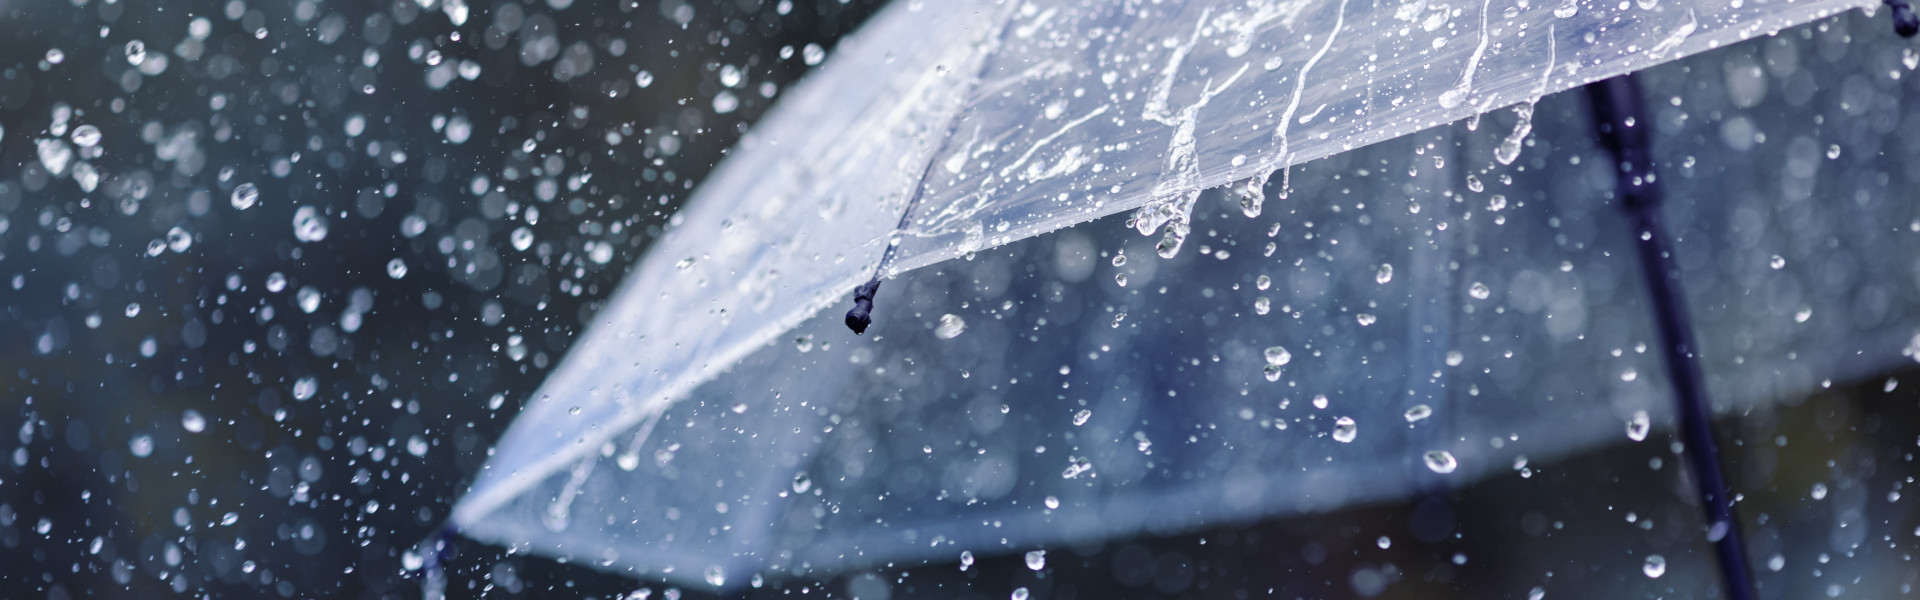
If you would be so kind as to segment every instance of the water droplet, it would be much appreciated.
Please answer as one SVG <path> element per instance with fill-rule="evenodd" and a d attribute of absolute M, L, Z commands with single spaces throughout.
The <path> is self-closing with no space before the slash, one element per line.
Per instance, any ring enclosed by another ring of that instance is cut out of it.
<path fill-rule="evenodd" d="M 180 253 L 184 252 L 190 248 L 193 242 L 192 235 L 180 227 L 173 227 L 167 232 L 166 241 L 167 247 L 176 253 Z"/>
<path fill-rule="evenodd" d="M 1424 456 L 1424 462 L 1431 471 L 1441 474 L 1448 474 L 1453 472 L 1459 467 L 1455 457 L 1448 452 L 1443 450 L 1428 451 Z"/>
<path fill-rule="evenodd" d="M 1469 294 L 1473 299 L 1484 300 L 1489 298 L 1491 294 L 1490 288 L 1482 282 L 1475 282 L 1469 286 Z"/>
<path fill-rule="evenodd" d="M 704 572 L 704 579 L 710 585 L 716 587 L 720 587 L 724 585 L 725 581 L 725 574 L 721 566 L 717 565 L 709 565 Z"/>
<path fill-rule="evenodd" d="M 960 570 L 964 572 L 968 570 L 974 563 L 974 558 L 970 551 L 963 551 L 960 555 Z"/>
<path fill-rule="evenodd" d="M 1656 554 L 1648 555 L 1643 566 L 1643 573 L 1650 578 L 1660 578 L 1666 571 L 1667 563 L 1663 556 Z"/>
<path fill-rule="evenodd" d="M 222 518 L 220 522 L 222 526 L 231 526 L 237 523 L 239 516 L 236 512 L 227 512 Z"/>
<path fill-rule="evenodd" d="M 632 471 L 638 468 L 640 460 L 638 454 L 629 452 L 620 454 L 616 460 L 617 466 L 625 471 Z"/>
<path fill-rule="evenodd" d="M 1011 600 L 1029 600 L 1029 590 L 1025 587 L 1019 587 L 1014 590 L 1010 596 Z"/>
<path fill-rule="evenodd" d="M 151 436 L 143 432 L 132 437 L 129 441 L 129 452 L 134 456 L 138 458 L 145 458 L 150 456 L 154 449 L 154 443 Z"/>
<path fill-rule="evenodd" d="M 1466 184 L 1469 190 L 1476 193 L 1483 192 L 1484 190 L 1484 185 L 1473 173 L 1466 176 Z"/>
<path fill-rule="evenodd" d="M 940 339 L 952 339 L 960 335 L 965 331 L 966 325 L 965 321 L 960 316 L 952 314 L 944 314 L 940 319 L 938 326 L 934 330 L 935 335 Z"/>
<path fill-rule="evenodd" d="M 809 43 L 803 48 L 802 53 L 803 60 L 807 66 L 817 65 L 825 59 L 826 53 L 822 47 L 814 43 Z"/>
<path fill-rule="evenodd" d="M 1782 570 L 1785 565 L 1785 559 L 1783 555 L 1776 553 L 1769 558 L 1767 562 L 1767 568 L 1771 571 L 1777 572 Z"/>
<path fill-rule="evenodd" d="M 797 472 L 793 479 L 791 487 L 795 493 L 806 493 L 812 489 L 812 482 L 810 476 L 805 472 Z"/>
<path fill-rule="evenodd" d="M 297 401 L 305 401 L 314 397 L 318 390 L 318 386 L 317 379 L 313 376 L 307 376 L 301 378 L 296 381 L 292 389 L 292 394 Z"/>
<path fill-rule="evenodd" d="M 1460 365 L 1464 360 L 1464 356 L 1462 352 L 1456 350 L 1447 352 L 1444 359 L 1447 366 L 1451 367 Z"/>
<path fill-rule="evenodd" d="M 1117 285 L 1124 288 L 1128 283 L 1128 279 L 1125 273 L 1116 273 L 1114 278 Z"/>
<path fill-rule="evenodd" d="M 1090 418 L 1092 414 L 1091 410 L 1083 409 L 1074 414 L 1072 418 L 1073 425 L 1078 426 L 1084 425 Z"/>
<path fill-rule="evenodd" d="M 638 87 L 643 88 L 649 87 L 654 80 L 654 75 L 646 70 L 642 70 L 635 75 L 635 83 Z"/>
<path fill-rule="evenodd" d="M 1267 315 L 1270 311 L 1271 303 L 1269 299 L 1265 296 L 1256 298 L 1254 305 L 1255 312 L 1259 315 Z"/>
<path fill-rule="evenodd" d="M 409 270 L 403 259 L 397 257 L 390 260 L 387 264 L 386 268 L 387 272 L 392 279 L 403 279 Z"/>
<path fill-rule="evenodd" d="M 64 62 L 65 56 L 64 51 L 58 48 L 51 48 L 44 54 L 44 60 L 50 64 L 58 65 Z"/>
<path fill-rule="evenodd" d="M 1828 493 L 1828 487 L 1823 483 L 1815 483 L 1810 490 L 1810 497 L 1814 500 L 1824 500 Z"/>
<path fill-rule="evenodd" d="M 241 183 L 233 189 L 230 196 L 230 203 L 236 210 L 245 210 L 255 205 L 259 195 L 257 186 L 252 183 Z"/>
<path fill-rule="evenodd" d="M 1405 410 L 1404 417 L 1408 423 L 1418 422 L 1432 416 L 1432 410 L 1427 404 L 1418 404 Z"/>
<path fill-rule="evenodd" d="M 1050 510 L 1059 508 L 1060 502 L 1058 498 L 1054 496 L 1047 496 L 1044 501 L 1044 505 Z"/>
<path fill-rule="evenodd" d="M 1091 470 L 1092 466 L 1090 460 L 1086 458 L 1076 457 L 1069 457 L 1069 466 L 1063 471 L 1062 476 L 1065 480 L 1075 478 Z"/>
<path fill-rule="evenodd" d="M 1116 253 L 1111 260 L 1112 267 L 1120 267 L 1126 265 L 1128 259 L 1124 253 Z"/>
<path fill-rule="evenodd" d="M 1256 288 L 1263 291 L 1269 289 L 1271 285 L 1271 278 L 1266 275 L 1261 275 L 1256 278 Z"/>
<path fill-rule="evenodd" d="M 1525 102 L 1513 107 L 1518 118 L 1514 128 L 1495 150 L 1495 159 L 1503 165 L 1511 165 L 1520 154 L 1524 140 L 1531 131 L 1531 118 L 1534 112 L 1534 105 L 1530 102 Z"/>
<path fill-rule="evenodd" d="M 127 42 L 124 47 L 125 55 L 127 61 L 130 65 L 137 66 L 141 65 L 146 60 L 147 54 L 146 47 L 143 41 L 137 39 Z"/>
<path fill-rule="evenodd" d="M 1391 264 L 1381 264 L 1376 274 L 1375 279 L 1376 283 L 1385 285 L 1393 279 L 1393 268 Z"/>
<path fill-rule="evenodd" d="M 1840 157 L 1842 150 L 1840 146 L 1836 144 L 1830 145 L 1826 153 L 1827 158 L 1832 159 L 1836 159 Z"/>
<path fill-rule="evenodd" d="M 203 415 L 195 410 L 188 409 L 182 413 L 182 428 L 191 433 L 200 433 L 204 431 L 207 423 Z"/>
<path fill-rule="evenodd" d="M 1329 406 L 1329 399 L 1323 394 L 1316 394 L 1311 400 L 1311 404 L 1317 409 L 1323 410 Z"/>
<path fill-rule="evenodd" d="M 1777 270 L 1784 268 L 1786 264 L 1786 259 L 1779 255 L 1773 255 L 1770 260 L 1769 265 L 1772 269 Z"/>
<path fill-rule="evenodd" d="M 1563 19 L 1575 17 L 1578 12 L 1578 0 L 1565 0 L 1553 10 L 1553 15 L 1557 18 Z"/>
<path fill-rule="evenodd" d="M 1809 306 L 1803 306 L 1796 311 L 1793 318 L 1796 323 L 1803 323 L 1809 320 L 1812 314 L 1812 308 Z"/>
<path fill-rule="evenodd" d="M 1264 352 L 1264 357 L 1268 365 L 1279 366 L 1283 366 L 1289 363 L 1292 357 L 1291 353 L 1286 348 L 1279 346 L 1273 346 L 1268 348 Z"/>
<path fill-rule="evenodd" d="M 716 114 L 728 114 L 735 111 L 739 106 L 739 99 L 733 92 L 724 90 L 716 95 L 712 102 L 713 108 Z"/>
<path fill-rule="evenodd" d="M 1389 549 L 1392 544 L 1391 539 L 1387 536 L 1380 536 L 1376 541 L 1376 545 L 1381 549 Z"/>
<path fill-rule="evenodd" d="M 801 353 L 809 352 L 814 348 L 813 340 L 811 335 L 802 335 L 796 337 L 794 341 L 796 349 Z"/>
<path fill-rule="evenodd" d="M 520 251 L 524 251 L 530 248 L 535 238 L 531 230 L 524 226 L 515 228 L 510 234 L 510 241 L 515 250 Z"/>
<path fill-rule="evenodd" d="M 1633 441 L 1637 442 L 1642 441 L 1647 437 L 1650 429 L 1650 417 L 1646 411 L 1640 410 L 1633 413 L 1627 422 L 1626 427 L 1627 436 Z"/>
<path fill-rule="evenodd" d="M 1363 326 L 1370 326 L 1376 322 L 1376 317 L 1369 313 L 1362 313 L 1357 315 L 1356 316 L 1356 320 L 1359 325 Z"/>
<path fill-rule="evenodd" d="M 311 314 L 318 309 L 322 298 L 320 292 L 312 286 L 304 286 L 296 292 L 296 298 L 299 308 L 305 313 Z"/>
<path fill-rule="evenodd" d="M 325 215 L 311 206 L 302 206 L 296 210 L 292 223 L 295 237 L 302 242 L 318 242 L 324 240 L 328 234 L 329 223 Z"/>
<path fill-rule="evenodd" d="M 141 311 L 141 306 L 138 302 L 128 303 L 124 310 L 125 317 L 131 318 L 136 317 Z"/>
<path fill-rule="evenodd" d="M 1341 443 L 1351 443 L 1355 438 L 1357 434 L 1357 426 L 1352 418 L 1343 416 L 1336 419 L 1331 435 L 1334 440 Z"/>
<path fill-rule="evenodd" d="M 1529 592 L 1527 596 L 1528 600 L 1544 600 L 1546 594 L 1543 586 L 1534 586 Z"/>
<path fill-rule="evenodd" d="M 1491 212 L 1498 212 L 1504 210 L 1507 206 L 1507 198 L 1501 194 L 1494 194 L 1489 199 L 1488 205 L 1487 209 Z"/>
<path fill-rule="evenodd" d="M 71 134 L 70 139 L 76 144 L 84 148 L 90 148 L 98 145 L 101 141 L 102 135 L 99 129 L 95 125 L 87 124 L 76 127 Z"/>
<path fill-rule="evenodd" d="M 1044 569 L 1046 564 L 1046 550 L 1034 550 L 1026 553 L 1024 557 L 1025 564 L 1030 570 L 1037 571 Z"/>

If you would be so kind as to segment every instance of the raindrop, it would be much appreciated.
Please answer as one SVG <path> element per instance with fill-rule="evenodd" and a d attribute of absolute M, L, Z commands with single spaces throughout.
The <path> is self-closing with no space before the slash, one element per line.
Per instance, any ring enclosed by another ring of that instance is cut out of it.
<path fill-rule="evenodd" d="M 207 423 L 204 417 L 198 411 L 189 409 L 183 412 L 182 417 L 182 428 L 191 433 L 200 433 L 204 431 Z"/>
<path fill-rule="evenodd" d="M 1258 290 L 1264 291 L 1269 289 L 1271 285 L 1271 278 L 1266 275 L 1261 275 L 1256 278 L 1256 286 Z"/>
<path fill-rule="evenodd" d="M 1796 323 L 1803 323 L 1810 319 L 1812 312 L 1812 308 L 1809 306 L 1804 306 L 1797 310 L 1793 318 Z"/>
<path fill-rule="evenodd" d="M 1024 557 L 1025 564 L 1030 570 L 1039 571 L 1045 568 L 1046 562 L 1046 550 L 1034 550 L 1026 553 Z"/>
<path fill-rule="evenodd" d="M 134 302 L 127 305 L 124 312 L 127 318 L 132 318 L 137 316 L 141 311 L 141 304 Z"/>
<path fill-rule="evenodd" d="M 960 570 L 964 572 L 968 570 L 974 562 L 974 558 L 970 551 L 962 551 L 960 558 Z"/>
<path fill-rule="evenodd" d="M 728 114 L 734 112 L 739 106 L 739 100 L 737 96 L 730 91 L 722 91 L 717 94 L 712 102 L 713 108 L 716 114 Z"/>
<path fill-rule="evenodd" d="M 1375 279 L 1376 283 L 1385 285 L 1390 282 L 1393 276 L 1393 268 L 1391 264 L 1381 264 L 1376 274 Z"/>
<path fill-rule="evenodd" d="M 230 198 L 231 205 L 237 210 L 245 210 L 255 205 L 259 195 L 257 186 L 251 182 L 240 184 L 233 189 Z"/>
<path fill-rule="evenodd" d="M 64 52 L 58 48 L 51 48 L 45 53 L 44 58 L 49 64 L 61 64 L 65 58 Z"/>
<path fill-rule="evenodd" d="M 1507 208 L 1507 198 L 1501 194 L 1494 194 L 1489 198 L 1488 207 L 1489 212 L 1498 212 Z"/>
<path fill-rule="evenodd" d="M 810 352 L 813 348 L 813 340 L 811 335 L 802 335 L 795 338 L 795 347 L 800 352 Z"/>
<path fill-rule="evenodd" d="M 1115 281 L 1118 286 L 1123 287 L 1127 286 L 1128 279 L 1125 273 L 1115 273 Z"/>
<path fill-rule="evenodd" d="M 1387 536 L 1381 536 L 1376 540 L 1376 545 L 1381 549 L 1389 549 L 1392 544 L 1391 539 Z"/>
<path fill-rule="evenodd" d="M 72 131 L 70 139 L 76 144 L 85 148 L 90 148 L 96 146 L 100 143 L 102 136 L 100 130 L 94 125 L 89 124 L 85 125 L 81 125 Z"/>
<path fill-rule="evenodd" d="M 1044 505 L 1050 510 L 1059 508 L 1060 502 L 1058 498 L 1053 496 L 1047 496 L 1044 501 Z"/>
<path fill-rule="evenodd" d="M 1484 300 L 1490 297 L 1491 291 L 1489 287 L 1483 283 L 1479 282 L 1474 282 L 1469 288 L 1469 294 L 1473 299 Z"/>
<path fill-rule="evenodd" d="M 394 279 L 403 279 L 409 270 L 403 259 L 397 257 L 390 260 L 387 264 L 386 269 L 389 276 Z"/>
<path fill-rule="evenodd" d="M 1070 465 L 1063 471 L 1062 476 L 1065 479 L 1072 479 L 1091 470 L 1092 466 L 1090 460 L 1086 458 L 1076 457 L 1069 457 Z"/>
<path fill-rule="evenodd" d="M 132 437 L 129 442 L 129 450 L 132 455 L 138 458 L 145 458 L 150 456 L 154 449 L 154 444 L 151 436 L 143 432 Z"/>
<path fill-rule="evenodd" d="M 534 234 L 526 227 L 519 227 L 510 232 L 510 241 L 513 247 L 519 251 L 524 251 L 531 247 L 534 240 Z"/>
<path fill-rule="evenodd" d="M 635 83 L 638 87 L 643 88 L 649 87 L 654 80 L 654 75 L 646 70 L 641 70 L 635 77 Z"/>
<path fill-rule="evenodd" d="M 1116 253 L 1111 260 L 1112 266 L 1117 267 L 1124 266 L 1127 262 L 1127 256 L 1123 253 Z"/>
<path fill-rule="evenodd" d="M 805 493 L 811 490 L 813 485 L 812 481 L 809 475 L 803 471 L 795 474 L 792 483 L 792 488 L 795 493 Z"/>
<path fill-rule="evenodd" d="M 805 64 L 810 66 L 817 65 L 825 59 L 826 52 L 819 44 L 809 43 L 802 49 L 802 56 Z"/>
<path fill-rule="evenodd" d="M 1029 600 L 1029 590 L 1025 586 L 1014 589 L 1011 595 L 1011 600 Z"/>
<path fill-rule="evenodd" d="M 166 238 L 166 242 L 169 249 L 176 253 L 180 253 L 184 252 L 190 248 L 193 242 L 192 236 L 180 227 L 173 227 L 168 232 Z"/>
<path fill-rule="evenodd" d="M 1633 441 L 1637 442 L 1642 441 L 1647 437 L 1650 429 L 1650 419 L 1648 413 L 1643 410 L 1635 411 L 1628 421 L 1626 427 L 1627 436 Z"/>
<path fill-rule="evenodd" d="M 222 526 L 231 526 L 237 523 L 239 516 L 236 512 L 227 512 L 222 518 L 220 522 Z"/>
<path fill-rule="evenodd" d="M 137 39 L 127 42 L 124 48 L 126 58 L 129 64 L 135 66 L 139 66 L 146 60 L 147 54 L 146 47 L 143 41 Z"/>
<path fill-rule="evenodd" d="M 1658 578 L 1665 574 L 1667 566 L 1666 561 L 1662 555 L 1654 554 L 1647 557 L 1643 566 L 1643 573 L 1650 578 Z"/>
<path fill-rule="evenodd" d="M 297 209 L 292 222 L 295 238 L 303 242 L 318 242 L 324 240 L 328 233 L 328 219 L 316 209 L 310 206 L 303 206 Z"/>
<path fill-rule="evenodd" d="M 1781 571 L 1785 565 L 1785 559 L 1783 555 L 1776 553 L 1769 558 L 1767 562 L 1768 570 L 1776 572 Z"/>
<path fill-rule="evenodd" d="M 1565 19 L 1574 17 L 1578 12 L 1578 0 L 1564 0 L 1560 5 L 1553 10 L 1553 15 L 1557 18 Z"/>
<path fill-rule="evenodd" d="M 1832 159 L 1838 159 L 1840 156 L 1842 151 L 1840 146 L 1836 144 L 1829 146 L 1826 153 L 1827 158 Z"/>
<path fill-rule="evenodd" d="M 1429 418 L 1432 414 L 1432 410 L 1427 404 L 1418 404 L 1405 411 L 1404 416 L 1405 420 L 1409 423 L 1414 423 Z"/>
<path fill-rule="evenodd" d="M 1256 314 L 1261 315 L 1269 314 L 1271 303 L 1267 297 L 1260 297 L 1255 300 L 1254 307 Z"/>
<path fill-rule="evenodd" d="M 1431 471 L 1441 474 L 1448 474 L 1453 472 L 1459 467 L 1455 457 L 1448 452 L 1443 450 L 1428 451 L 1424 456 L 1424 462 Z"/>
<path fill-rule="evenodd" d="M 1357 426 L 1352 418 L 1343 416 L 1336 419 L 1331 435 L 1334 440 L 1341 443 L 1351 443 L 1355 438 L 1357 434 Z"/>
<path fill-rule="evenodd" d="M 1312 405 L 1317 409 L 1325 409 L 1329 404 L 1329 400 L 1325 395 L 1321 394 L 1319 395 L 1315 395 L 1311 400 Z"/>
<path fill-rule="evenodd" d="M 735 414 L 744 414 L 748 409 L 748 405 L 744 402 L 737 402 L 729 408 Z"/>
<path fill-rule="evenodd" d="M 1476 193 L 1484 191 L 1484 185 L 1473 173 L 1466 176 L 1466 184 L 1469 190 Z"/>
<path fill-rule="evenodd" d="M 1092 413 L 1091 410 L 1083 409 L 1073 415 L 1072 420 L 1073 425 L 1078 426 L 1084 425 L 1090 418 Z"/>
<path fill-rule="evenodd" d="M 1289 363 L 1292 357 L 1291 353 L 1286 348 L 1279 346 L 1273 346 L 1268 348 L 1264 352 L 1264 357 L 1268 365 L 1279 366 L 1283 366 Z"/>
<path fill-rule="evenodd" d="M 1769 265 L 1773 270 L 1781 270 L 1786 264 L 1785 258 L 1779 255 L 1773 255 L 1770 260 Z"/>
<path fill-rule="evenodd" d="M 1447 352 L 1444 359 L 1446 365 L 1451 367 L 1460 365 L 1464 360 L 1464 356 L 1462 352 L 1456 350 Z"/>
<path fill-rule="evenodd" d="M 318 309 L 321 301 L 321 295 L 319 291 L 311 286 L 304 286 L 296 292 L 297 302 L 301 310 L 305 313 L 311 314 Z"/>
<path fill-rule="evenodd" d="M 725 584 L 725 575 L 723 569 L 718 565 L 710 565 L 705 569 L 704 576 L 705 581 L 712 586 L 719 587 Z"/>
<path fill-rule="evenodd" d="M 1528 600 L 1543 600 L 1545 597 L 1545 589 L 1541 586 L 1534 586 L 1529 592 L 1527 596 Z"/>
<path fill-rule="evenodd" d="M 1356 316 L 1356 319 L 1359 325 L 1363 326 L 1370 326 L 1376 322 L 1376 318 L 1374 315 L 1367 313 L 1361 313 Z"/>
<path fill-rule="evenodd" d="M 935 336 L 942 340 L 952 339 L 960 335 L 965 331 L 966 323 L 960 316 L 952 314 L 944 314 L 940 319 L 939 325 L 934 330 Z"/>
<path fill-rule="evenodd" d="M 1828 487 L 1823 483 L 1815 483 L 1810 490 L 1810 497 L 1815 501 L 1824 500 L 1828 493 Z"/>
<path fill-rule="evenodd" d="M 298 379 L 295 383 L 292 389 L 292 393 L 295 399 L 299 401 L 309 400 L 315 396 L 318 390 L 317 379 L 313 376 L 308 376 Z"/>
<path fill-rule="evenodd" d="M 1531 131 L 1531 121 L 1534 111 L 1534 105 L 1530 102 L 1525 102 L 1513 107 L 1518 118 L 1513 131 L 1507 136 L 1495 150 L 1495 159 L 1503 165 L 1511 165 L 1519 156 L 1524 140 Z"/>

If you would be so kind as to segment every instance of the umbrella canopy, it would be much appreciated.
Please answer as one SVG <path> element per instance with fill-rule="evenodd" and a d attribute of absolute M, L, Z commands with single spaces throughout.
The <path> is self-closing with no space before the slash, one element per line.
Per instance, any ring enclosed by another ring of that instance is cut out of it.
<path fill-rule="evenodd" d="M 1273 3 L 1083 6 L 949 2 L 898 4 L 844 44 L 818 77 L 794 91 L 715 174 L 508 433 L 452 519 L 468 536 L 633 571 L 723 586 L 745 572 L 825 570 L 1312 510 L 1392 496 L 1510 467 L 1660 423 L 1667 406 L 1655 338 L 1621 240 L 1596 234 L 1625 228 L 1602 205 L 1613 174 L 1577 101 L 1531 105 L 1538 96 L 1828 15 L 1850 3 L 1569 5 L 1519 7 Z M 1856 201 L 1858 215 L 1800 220 L 1821 169 L 1840 170 L 1829 185 L 1872 200 L 1889 170 L 1867 158 L 1892 142 L 1899 104 L 1877 61 L 1842 69 L 1795 68 L 1813 87 L 1858 96 L 1833 123 L 1782 117 L 1799 131 L 1756 131 L 1759 110 L 1792 115 L 1802 92 L 1756 95 L 1730 74 L 1724 86 L 1691 89 L 1684 74 L 1652 87 L 1695 99 L 1659 113 L 1672 190 L 1691 228 L 1679 234 L 1689 267 L 1703 334 L 1711 386 L 1723 399 L 1754 403 L 1883 366 L 1910 338 L 1915 315 L 1892 299 L 1913 284 L 1866 276 L 1911 273 L 1912 240 L 1885 227 L 1912 219 L 1898 203 Z M 936 264 L 890 285 L 874 340 L 854 340 L 820 312 L 872 273 L 885 254 L 888 274 Z M 1028 237 L 1138 207 L 1131 224 L 1159 240 L 1098 226 Z M 1521 100 L 1518 111 L 1416 135 L 1405 134 Z M 1820 163 L 1835 145 L 1861 148 L 1858 161 Z M 1844 236 L 1860 253 L 1821 246 L 1855 223 L 1874 224 Z M 1266 189 L 1293 200 L 1256 221 Z M 1730 148 L 1767 160 L 1706 161 Z M 1761 327 L 1756 314 L 1804 324 Z M 1267 175 L 1320 157 L 1270 184 Z M 1251 194 L 1204 192 L 1232 182 Z M 1776 221 L 1790 248 L 1763 233 Z"/>

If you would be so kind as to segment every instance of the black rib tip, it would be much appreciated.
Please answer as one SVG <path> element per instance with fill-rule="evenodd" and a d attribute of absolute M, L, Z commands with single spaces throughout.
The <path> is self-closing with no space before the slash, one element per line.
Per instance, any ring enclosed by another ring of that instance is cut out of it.
<path fill-rule="evenodd" d="M 1902 37 L 1913 37 L 1920 32 L 1920 15 L 1917 15 L 1908 0 L 1885 0 L 1885 4 L 1890 7 L 1895 32 Z"/>
<path fill-rule="evenodd" d="M 875 278 L 857 288 L 854 297 L 855 307 L 846 313 L 845 324 L 857 335 L 863 334 L 871 324 L 872 320 L 873 301 L 881 282 L 879 278 Z"/>

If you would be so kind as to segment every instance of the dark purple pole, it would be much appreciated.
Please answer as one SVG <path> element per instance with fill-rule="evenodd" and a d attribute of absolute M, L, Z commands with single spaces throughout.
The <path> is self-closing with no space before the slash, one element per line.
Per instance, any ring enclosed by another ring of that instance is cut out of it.
<path fill-rule="evenodd" d="M 1712 429 L 1712 408 L 1707 398 L 1695 340 L 1670 239 L 1659 216 L 1662 192 L 1650 153 L 1652 124 L 1636 79 L 1628 74 L 1585 85 L 1602 145 L 1616 158 L 1616 193 L 1633 225 L 1637 252 L 1654 311 L 1656 325 L 1681 424 L 1680 434 L 1707 518 L 1709 540 L 1714 546 L 1730 600 L 1754 600 L 1755 594 L 1740 528 Z"/>

